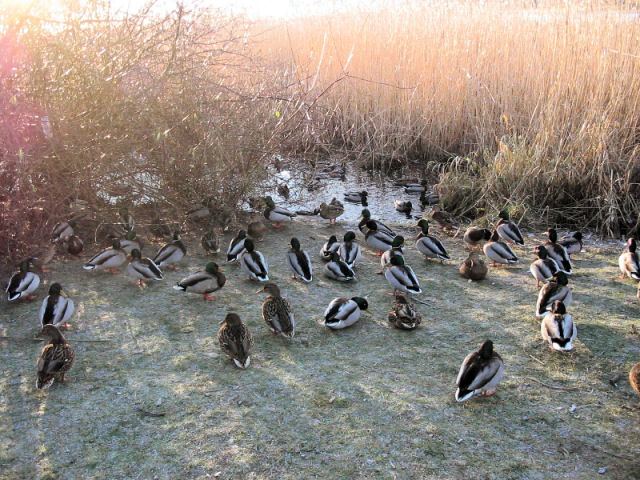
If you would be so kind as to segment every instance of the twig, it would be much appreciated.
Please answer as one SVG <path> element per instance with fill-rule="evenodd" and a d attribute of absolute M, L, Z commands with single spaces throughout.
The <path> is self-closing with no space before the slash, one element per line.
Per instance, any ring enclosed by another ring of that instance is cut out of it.
<path fill-rule="evenodd" d="M 167 414 L 165 412 L 153 413 L 155 412 L 150 412 L 140 407 L 136 407 L 136 410 L 145 416 L 154 417 L 163 417 Z"/>
<path fill-rule="evenodd" d="M 536 379 L 537 378 L 531 377 L 522 377 L 524 378 L 535 382 L 548 388 L 556 390 L 577 390 L 580 388 L 578 387 L 565 387 L 547 384 Z"/>
<path fill-rule="evenodd" d="M 37 337 L 32 337 L 28 338 L 24 337 L 4 336 L 0 336 L 0 340 L 28 341 L 40 342 L 48 339 L 45 338 Z M 89 343 L 110 343 L 110 340 L 98 340 L 76 339 L 72 339 L 72 343 L 78 342 Z"/>
<path fill-rule="evenodd" d="M 541 360 L 537 358 L 532 355 L 529 355 L 530 357 L 531 358 L 537 362 L 543 365 L 545 365 L 545 363 Z"/>
<path fill-rule="evenodd" d="M 420 299 L 413 298 L 412 300 L 416 302 L 424 305 L 431 306 L 431 303 L 426 301 L 418 300 Z"/>
<path fill-rule="evenodd" d="M 582 444 L 602 453 L 618 458 L 626 460 L 633 461 L 637 458 L 622 455 L 614 453 L 591 444 L 584 441 L 578 440 Z"/>

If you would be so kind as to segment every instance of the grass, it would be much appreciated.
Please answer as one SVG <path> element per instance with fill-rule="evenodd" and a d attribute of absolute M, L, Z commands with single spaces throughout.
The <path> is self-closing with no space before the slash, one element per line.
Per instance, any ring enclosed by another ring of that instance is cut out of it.
<path fill-rule="evenodd" d="M 468 284 L 456 270 L 466 255 L 460 238 L 442 237 L 454 260 L 447 264 L 425 263 L 413 247 L 406 257 L 417 273 L 425 293 L 417 297 L 430 305 L 417 304 L 424 323 L 413 333 L 389 329 L 385 318 L 392 302 L 385 279 L 377 275 L 379 258 L 365 252 L 356 284 L 339 284 L 323 277 L 317 252 L 330 233 L 348 229 L 298 221 L 278 232 L 270 231 L 258 246 L 270 264 L 271 276 L 294 305 L 299 330 L 291 343 L 271 334 L 259 315 L 262 297 L 236 266 L 225 266 L 228 282 L 213 303 L 174 291 L 169 285 L 206 262 L 195 237 L 187 238 L 188 253 L 179 272 L 168 272 L 167 279 L 140 291 L 128 277 L 81 271 L 79 260 L 59 259 L 40 288 L 38 300 L 27 304 L 3 305 L 0 321 L 1 353 L 4 374 L 0 378 L 0 463 L 3 478 L 236 478 L 435 478 L 450 477 L 510 479 L 557 478 L 600 478 L 598 471 L 605 467 L 608 478 L 638 478 L 636 436 L 640 434 L 636 398 L 626 380 L 629 369 L 640 357 L 640 339 L 630 331 L 639 311 L 634 284 L 616 279 L 619 245 L 587 242 L 586 251 L 576 257 L 576 273 L 570 279 L 576 301 L 570 308 L 579 328 L 575 352 L 565 355 L 552 352 L 541 342 L 538 320 L 533 316 L 536 293 L 528 268 L 530 254 L 522 250 L 522 265 L 490 271 L 487 281 Z M 37 313 L 48 283 L 59 280 L 79 308 L 67 337 L 76 348 L 77 359 L 66 383 L 42 392 L 35 389 L 35 360 L 42 343 L 30 340 L 38 332 Z M 457 372 L 463 357 L 489 337 L 505 360 L 506 372 L 495 396 L 457 404 L 453 397 Z M 241 372 L 221 354 L 215 333 L 228 310 L 235 310 L 252 330 L 256 344 L 250 369 Z M 368 295 L 370 309 L 353 328 L 335 332 L 320 325 L 322 313 L 333 296 Z M 295 235 L 314 258 L 315 278 L 309 285 L 291 281 L 283 259 L 289 237 Z M 608 381 L 618 374 L 622 376 L 615 387 Z"/>

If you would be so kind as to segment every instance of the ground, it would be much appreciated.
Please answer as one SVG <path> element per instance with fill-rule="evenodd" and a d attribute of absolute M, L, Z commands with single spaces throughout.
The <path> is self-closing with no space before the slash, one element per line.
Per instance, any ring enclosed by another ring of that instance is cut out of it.
<path fill-rule="evenodd" d="M 575 273 L 570 279 L 575 301 L 569 309 L 578 325 L 578 340 L 573 353 L 552 352 L 541 340 L 539 320 L 533 315 L 537 291 L 528 269 L 538 237 L 527 239 L 527 249 L 518 249 L 522 263 L 509 268 L 491 268 L 486 281 L 471 284 L 459 275 L 458 266 L 466 256 L 461 238 L 440 234 L 453 259 L 445 264 L 424 261 L 411 242 L 406 258 L 419 277 L 424 293 L 416 297 L 429 305 L 417 304 L 424 323 L 412 333 L 388 328 L 386 317 L 392 302 L 389 285 L 379 271 L 379 259 L 365 249 L 356 282 L 344 285 L 324 278 L 318 251 L 331 233 L 343 234 L 349 226 L 339 223 L 335 228 L 299 217 L 292 224 L 269 233 L 257 247 L 269 261 L 270 275 L 294 305 L 298 331 L 292 341 L 272 335 L 262 320 L 260 285 L 246 280 L 238 266 L 225 264 L 223 253 L 215 257 L 229 280 L 214 302 L 170 288 L 187 273 L 204 267 L 206 260 L 196 236 L 186 237 L 189 252 L 177 272 L 167 271 L 165 280 L 140 290 L 128 276 L 82 271 L 80 259 L 54 259 L 33 303 L 1 304 L 0 321 L 2 375 L 0 379 L 0 478 L 5 479 L 129 479 L 422 478 L 515 479 L 558 478 L 640 478 L 639 453 L 640 411 L 626 375 L 640 356 L 640 340 L 631 325 L 640 322 L 635 283 L 616 278 L 619 244 L 586 244 L 586 251 L 575 256 Z M 50 282 L 59 281 L 74 300 L 78 309 L 65 336 L 77 351 L 76 361 L 65 384 L 55 384 L 47 391 L 35 390 L 35 361 L 43 342 L 33 340 L 39 330 L 37 314 Z M 461 405 L 454 400 L 455 381 L 462 359 L 489 337 L 505 361 L 505 375 L 494 397 L 475 397 Z M 230 309 L 238 313 L 254 334 L 255 346 L 249 370 L 239 370 L 221 352 L 216 339 L 219 323 Z M 333 297 L 367 296 L 370 309 L 353 328 L 334 332 L 320 325 L 323 311 Z M 284 260 L 290 237 L 296 235 L 315 263 L 312 284 L 292 281 Z M 145 253 L 152 256 L 157 246 L 149 246 Z M 408 240 L 416 233 L 403 231 Z"/>

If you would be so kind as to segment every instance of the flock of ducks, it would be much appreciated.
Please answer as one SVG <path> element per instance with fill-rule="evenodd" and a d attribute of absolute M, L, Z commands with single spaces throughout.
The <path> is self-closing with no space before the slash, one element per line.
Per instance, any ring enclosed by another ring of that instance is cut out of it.
<path fill-rule="evenodd" d="M 539 289 L 535 310 L 536 316 L 541 317 L 541 336 L 553 351 L 572 351 L 578 329 L 567 309 L 573 300 L 567 277 L 574 273 L 570 255 L 582 251 L 582 235 L 578 231 L 559 239 L 555 229 L 549 228 L 547 242 L 535 248 L 537 259 L 531 263 L 530 271 Z M 422 292 L 418 278 L 412 268 L 405 263 L 405 238 L 371 215 L 370 209 L 364 208 L 357 229 L 361 232 L 364 244 L 379 256 L 383 275 L 393 290 L 394 302 L 388 314 L 388 323 L 397 329 L 413 330 L 421 324 L 421 316 L 408 297 Z M 119 209 L 120 220 L 113 232 L 111 246 L 92 257 L 82 267 L 88 271 L 109 271 L 115 275 L 126 262 L 126 274 L 136 279 L 141 288 L 149 281 L 164 280 L 163 269 L 173 269 L 188 253 L 178 231 L 173 232 L 172 241 L 161 247 L 153 258 L 142 257 L 143 242 L 136 237 L 134 220 L 127 209 Z M 255 242 L 262 239 L 266 227 L 261 220 L 250 223 L 231 240 L 226 251 L 226 262 L 238 264 L 249 280 L 265 284 L 259 292 L 267 295 L 262 305 L 262 318 L 273 333 L 291 339 L 296 329 L 293 305 L 281 294 L 279 286 L 269 281 L 269 266 L 263 254 L 256 249 Z M 74 315 L 74 304 L 58 282 L 52 284 L 39 312 L 42 335 L 50 339 L 40 353 L 37 363 L 37 388 L 47 388 L 56 380 L 63 382 L 65 374 L 72 366 L 76 354 L 59 329 L 69 328 L 68 320 Z M 488 269 L 480 255 L 480 251 L 497 266 L 513 264 L 520 261 L 511 246 L 525 247 L 519 227 L 502 210 L 493 230 L 472 226 L 465 231 L 463 240 L 471 251 L 460 267 L 460 273 L 471 281 L 485 279 Z M 504 372 L 504 365 L 491 340 L 485 340 L 477 351 L 471 353 L 463 360 L 457 379 L 456 401 L 462 402 L 476 395 L 494 394 Z M 328 278 L 340 282 L 348 282 L 356 278 L 355 270 L 362 258 L 362 249 L 354 230 L 348 230 L 340 241 L 332 234 L 320 249 L 320 258 L 326 262 L 322 273 Z M 250 331 L 237 314 L 229 311 L 219 330 L 218 338 L 221 349 L 239 368 L 249 368 L 254 341 Z M 188 275 L 173 286 L 174 290 L 202 295 L 205 300 L 215 300 L 214 294 L 225 286 L 226 278 L 216 262 L 208 262 L 203 270 Z M 367 298 L 334 298 L 323 313 L 323 324 L 332 330 L 351 327 L 369 307 Z M 35 270 L 39 259 L 31 258 L 20 263 L 19 270 L 10 279 L 6 290 L 8 301 L 31 300 L 41 281 Z M 297 238 L 292 237 L 285 261 L 292 273 L 292 279 L 308 283 L 313 282 L 313 262 Z M 421 218 L 416 225 L 420 230 L 413 245 L 426 259 L 443 262 L 450 259 L 444 244 L 429 232 L 429 219 Z M 80 255 L 84 243 L 75 233 L 74 218 L 54 226 L 51 237 L 52 244 L 60 245 L 72 255 Z M 220 253 L 220 243 L 209 214 L 202 213 L 213 201 L 209 199 L 203 202 L 203 206 L 186 214 L 192 220 L 209 220 L 208 228 L 201 240 L 202 249 L 208 254 Z M 629 238 L 619 260 L 620 273 L 640 283 L 640 260 L 635 239 Z M 265 197 L 263 216 L 277 228 L 297 215 L 276 205 L 271 197 Z M 344 206 L 334 198 L 328 205 L 324 203 L 314 212 L 333 224 L 344 211 Z M 367 192 L 346 192 L 344 200 L 367 205 Z M 453 220 L 440 210 L 435 210 L 432 216 L 444 229 L 451 228 Z M 629 378 L 634 389 L 640 394 L 640 362 L 632 368 Z M 412 193 L 426 194 L 426 182 L 406 187 Z"/>

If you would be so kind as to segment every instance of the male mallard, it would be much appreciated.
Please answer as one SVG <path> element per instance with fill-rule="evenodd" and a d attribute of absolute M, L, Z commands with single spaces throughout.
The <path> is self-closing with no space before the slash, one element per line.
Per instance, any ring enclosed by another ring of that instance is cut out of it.
<path fill-rule="evenodd" d="M 80 256 L 80 254 L 83 250 L 84 244 L 81 238 L 74 234 L 75 235 L 70 235 L 64 238 L 62 243 L 64 248 L 66 249 L 69 254 L 76 256 Z"/>
<path fill-rule="evenodd" d="M 429 205 L 434 205 L 439 203 L 440 199 L 439 194 L 435 192 L 431 192 L 423 191 L 420 195 L 419 199 L 420 203 L 423 208 Z"/>
<path fill-rule="evenodd" d="M 271 197 L 267 196 L 265 199 L 266 208 L 264 211 L 264 217 L 270 221 L 274 223 L 274 227 L 278 228 L 282 226 L 282 222 L 287 221 L 291 221 L 293 217 L 297 214 L 281 207 L 277 207 Z"/>
<path fill-rule="evenodd" d="M 365 224 L 368 230 L 365 235 L 365 240 L 369 247 L 378 251 L 375 255 L 382 255 L 383 252 L 391 248 L 395 235 L 393 236 L 378 230 L 376 221 L 370 220 Z"/>
<path fill-rule="evenodd" d="M 423 179 L 418 183 L 408 183 L 404 185 L 404 189 L 406 193 L 423 193 L 426 191 L 427 187 L 427 180 Z"/>
<path fill-rule="evenodd" d="M 73 229 L 75 225 L 73 221 L 68 222 L 62 222 L 55 225 L 51 233 L 51 242 L 56 243 L 62 240 L 66 237 L 75 233 Z"/>
<path fill-rule="evenodd" d="M 383 253 L 380 258 L 380 262 L 383 269 L 389 264 L 392 256 L 397 255 L 404 257 L 404 244 L 405 240 L 403 236 L 396 235 L 393 240 L 391 248 Z M 379 274 L 383 274 L 383 271 L 380 271 Z"/>
<path fill-rule="evenodd" d="M 20 299 L 32 300 L 36 297 L 30 294 L 35 291 L 39 285 L 40 281 L 40 277 L 35 273 L 31 271 L 33 264 L 33 259 L 29 259 L 21 262 L 19 271 L 12 275 L 7 286 L 6 290 L 8 297 L 8 301 L 11 302 Z"/>
<path fill-rule="evenodd" d="M 361 258 L 361 249 L 359 244 L 355 241 L 356 237 L 355 233 L 352 231 L 348 231 L 343 238 L 343 242 L 339 248 L 339 253 L 341 258 L 350 268 L 354 268 L 356 264 Z"/>
<path fill-rule="evenodd" d="M 257 242 L 262 241 L 264 237 L 264 233 L 266 232 L 266 225 L 260 220 L 249 222 L 247 228 L 247 233 L 253 240 Z"/>
<path fill-rule="evenodd" d="M 295 332 L 295 321 L 290 302 L 285 298 L 281 296 L 279 287 L 273 283 L 267 283 L 262 290 L 256 293 L 266 293 L 269 295 L 264 301 L 262 307 L 262 315 L 264 320 L 274 334 L 280 334 L 293 339 Z"/>
<path fill-rule="evenodd" d="M 204 300 L 215 300 L 215 296 L 208 295 L 219 290 L 226 284 L 226 278 L 215 262 L 210 262 L 206 264 L 205 270 L 199 271 L 186 277 L 181 280 L 173 288 L 176 290 L 204 295 Z"/>
<path fill-rule="evenodd" d="M 324 325 L 332 329 L 342 329 L 351 326 L 359 320 L 360 316 L 360 310 L 368 310 L 368 301 L 361 297 L 354 297 L 350 299 L 344 297 L 340 297 L 332 300 L 324 313 Z"/>
<path fill-rule="evenodd" d="M 481 228 L 474 226 L 470 226 L 465 232 L 463 239 L 466 244 L 472 249 L 475 247 L 482 247 L 485 243 L 491 239 L 492 233 L 491 231 L 485 228 Z"/>
<path fill-rule="evenodd" d="M 66 340 L 57 327 L 51 324 L 45 324 L 39 334 L 50 338 L 50 342 L 42 348 L 37 361 L 37 375 L 36 388 L 41 389 L 50 387 L 54 381 L 64 382 L 64 374 L 72 367 L 75 357 L 75 352 L 72 346 L 68 344 Z"/>
<path fill-rule="evenodd" d="M 407 214 L 411 214 L 410 213 L 413 207 L 411 201 L 394 200 L 395 209 L 399 212 Z"/>
<path fill-rule="evenodd" d="M 629 238 L 626 243 L 627 247 L 623 253 L 619 257 L 619 268 L 622 273 L 620 278 L 623 279 L 626 275 L 633 280 L 640 281 L 640 256 L 636 250 L 637 246 L 635 239 Z"/>
<path fill-rule="evenodd" d="M 404 295 L 397 295 L 393 305 L 388 315 L 388 321 L 395 328 L 407 330 L 414 330 L 421 322 L 421 315 L 407 299 Z"/>
<path fill-rule="evenodd" d="M 124 239 L 120 240 L 120 245 L 123 250 L 130 256 L 132 252 L 135 249 L 142 251 L 144 244 L 141 238 L 137 238 L 136 232 L 133 230 L 127 232 Z"/>
<path fill-rule="evenodd" d="M 89 260 L 83 267 L 86 270 L 101 270 L 108 269 L 112 274 L 116 274 L 120 272 L 115 268 L 123 264 L 127 258 L 127 254 L 121 247 L 119 239 L 113 239 L 112 247 L 102 251 Z"/>
<path fill-rule="evenodd" d="M 62 328 L 67 328 L 71 326 L 66 322 L 74 314 L 74 303 L 66 294 L 59 283 L 54 283 L 50 286 L 48 295 L 43 301 L 39 314 L 41 328 L 48 324 L 52 324 L 57 327 Z"/>
<path fill-rule="evenodd" d="M 366 204 L 367 203 L 367 199 L 368 193 L 365 191 L 357 192 L 353 191 L 355 192 L 348 192 L 344 193 L 344 199 L 349 202 Z"/>
<path fill-rule="evenodd" d="M 432 211 L 431 216 L 433 220 L 440 224 L 442 230 L 457 230 L 459 227 L 453 216 L 448 212 L 439 208 L 436 206 Z"/>
<path fill-rule="evenodd" d="M 560 270 L 568 275 L 572 275 L 572 267 L 569 256 L 566 249 L 557 242 L 557 233 L 555 229 L 551 228 L 547 231 L 548 240 L 545 244 L 549 257 L 555 260 Z"/>
<path fill-rule="evenodd" d="M 366 235 L 368 231 L 367 222 L 371 221 L 375 222 L 377 230 L 388 235 L 389 237 L 393 238 L 396 234 L 387 226 L 381 222 L 377 220 L 372 219 L 370 211 L 367 209 L 363 209 L 361 214 L 362 220 L 359 222 L 358 227 L 361 232 Z"/>
<path fill-rule="evenodd" d="M 175 231 L 173 237 L 173 242 L 164 245 L 157 253 L 153 260 L 158 267 L 166 267 L 173 270 L 178 269 L 172 264 L 179 262 L 186 255 L 186 248 L 181 240 L 179 231 Z"/>
<path fill-rule="evenodd" d="M 577 329 L 572 319 L 572 316 L 566 312 L 566 308 L 563 302 L 559 300 L 555 300 L 551 306 L 550 312 L 546 313 L 541 323 L 541 333 L 543 340 L 549 343 L 550 349 L 561 351 L 569 351 L 573 350 L 573 342 L 577 336 Z"/>
<path fill-rule="evenodd" d="M 337 241 L 336 235 L 331 235 L 328 240 L 323 246 L 320 252 L 322 259 L 326 261 L 330 260 L 332 254 L 338 251 L 341 245 L 341 243 Z"/>
<path fill-rule="evenodd" d="M 450 259 L 450 258 L 442 242 L 436 237 L 429 234 L 429 223 L 426 219 L 422 219 L 417 223 L 421 230 L 416 239 L 416 248 L 428 259 L 438 259 L 442 262 Z"/>
<path fill-rule="evenodd" d="M 218 332 L 218 341 L 223 352 L 234 362 L 236 366 L 242 369 L 246 369 L 250 364 L 250 353 L 253 346 L 253 339 L 249 328 L 243 323 L 238 315 L 234 313 L 228 313 Z"/>
<path fill-rule="evenodd" d="M 255 250 L 254 244 L 252 240 L 247 238 L 244 243 L 244 247 L 246 250 L 240 257 L 240 264 L 242 269 L 249 275 L 249 279 L 261 282 L 266 282 L 269 280 L 268 273 L 268 266 L 266 261 L 261 252 Z"/>
<path fill-rule="evenodd" d="M 572 232 L 562 237 L 557 242 L 564 247 L 569 255 L 580 252 L 583 247 L 583 237 L 581 232 L 577 231 L 578 232 Z"/>
<path fill-rule="evenodd" d="M 406 293 L 418 294 L 422 292 L 417 278 L 410 266 L 405 265 L 403 257 L 395 255 L 390 258 L 390 263 L 385 267 L 384 272 L 385 277 L 394 289 L 393 295 L 396 295 L 396 291 L 399 290 Z"/>
<path fill-rule="evenodd" d="M 186 214 L 187 219 L 199 222 L 203 222 L 210 217 L 211 213 L 211 208 L 214 204 L 214 197 L 210 197 L 202 200 L 201 204 L 188 211 Z"/>
<path fill-rule="evenodd" d="M 497 386 L 501 379 L 504 371 L 504 364 L 501 357 L 493 348 L 493 342 L 487 339 L 481 346 L 479 350 L 468 355 L 464 359 L 456 381 L 458 387 L 455 394 L 456 401 L 462 402 L 476 395 L 480 394 L 485 396 L 494 395 Z"/>
<path fill-rule="evenodd" d="M 537 281 L 536 288 L 540 288 L 540 283 L 546 283 L 554 274 L 560 270 L 555 260 L 549 257 L 547 250 L 543 245 L 538 245 L 535 250 L 538 259 L 533 262 L 530 267 L 530 271 L 531 273 Z"/>
<path fill-rule="evenodd" d="M 312 265 L 308 253 L 301 249 L 299 240 L 295 237 L 291 239 L 291 248 L 288 252 L 286 258 L 286 262 L 293 272 L 294 274 L 292 278 L 301 278 L 304 282 L 308 283 L 312 281 L 312 274 L 313 276 Z"/>
<path fill-rule="evenodd" d="M 629 375 L 629 380 L 632 387 L 639 396 L 640 394 L 640 361 L 631 368 Z M 640 408 L 640 402 L 636 407 Z"/>
<path fill-rule="evenodd" d="M 558 300 L 562 301 L 566 308 L 572 302 L 572 293 L 568 286 L 568 279 L 566 275 L 563 271 L 558 271 L 552 278 L 551 282 L 544 284 L 539 293 L 536 306 L 536 316 L 541 317 L 546 316 L 546 311 L 550 309 L 554 301 Z"/>
<path fill-rule="evenodd" d="M 233 238 L 228 247 L 227 252 L 227 263 L 234 262 L 239 259 L 240 255 L 246 251 L 245 247 L 246 235 L 246 230 L 239 230 L 237 237 Z"/>
<path fill-rule="evenodd" d="M 138 285 L 143 286 L 148 280 L 163 280 L 164 278 L 163 273 L 153 260 L 146 258 L 142 258 L 140 250 L 134 248 L 131 253 L 131 259 L 127 267 L 127 274 L 138 279 Z"/>
<path fill-rule="evenodd" d="M 497 266 L 499 264 L 512 264 L 518 262 L 518 258 L 508 244 L 499 240 L 498 232 L 494 230 L 490 240 L 483 247 L 484 254 L 493 261 L 493 266 Z"/>
<path fill-rule="evenodd" d="M 331 254 L 331 259 L 325 266 L 324 272 L 327 277 L 334 280 L 341 281 L 348 281 L 352 280 L 355 276 L 355 274 L 351 268 L 344 262 L 340 259 L 339 254 L 335 252 Z"/>
<path fill-rule="evenodd" d="M 135 227 L 135 222 L 133 216 L 129 212 L 128 208 L 122 206 L 119 210 L 119 218 L 123 229 L 127 232 L 133 231 Z"/>
<path fill-rule="evenodd" d="M 336 219 L 344 213 L 344 205 L 334 197 L 329 204 L 323 202 L 319 207 L 319 214 L 322 218 L 330 220 L 330 224 L 336 224 Z"/>
<path fill-rule="evenodd" d="M 510 221 L 509 215 L 507 211 L 503 210 L 499 214 L 500 219 L 496 225 L 496 230 L 498 234 L 504 241 L 522 246 L 525 245 L 520 229 L 514 222 Z"/>
<path fill-rule="evenodd" d="M 210 224 L 208 231 L 202 236 L 201 240 L 201 244 L 203 249 L 208 256 L 210 254 L 215 255 L 220 252 L 220 244 L 218 236 L 214 231 L 214 227 Z"/>
<path fill-rule="evenodd" d="M 479 281 L 485 279 L 488 271 L 488 268 L 484 262 L 480 257 L 478 251 L 471 251 L 469 255 L 461 265 L 459 269 L 462 276 L 475 281 Z"/>

